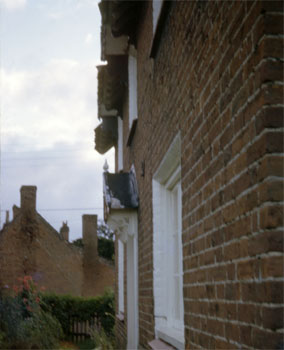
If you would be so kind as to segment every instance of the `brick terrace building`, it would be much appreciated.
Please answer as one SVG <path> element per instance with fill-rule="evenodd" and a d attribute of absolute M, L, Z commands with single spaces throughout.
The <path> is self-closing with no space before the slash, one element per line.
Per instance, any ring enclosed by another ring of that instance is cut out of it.
<path fill-rule="evenodd" d="M 112 147 L 116 147 L 116 174 L 105 173 L 105 211 L 107 219 L 117 230 L 117 268 L 116 291 L 117 304 L 116 335 L 118 344 L 129 349 L 145 348 L 160 349 L 189 349 L 193 348 L 242 349 L 253 348 L 272 349 L 283 348 L 283 2 L 254 0 L 244 1 L 143 1 L 103 0 L 100 4 L 102 19 L 102 60 L 107 61 L 107 65 L 98 67 L 98 97 L 100 125 L 96 130 L 96 149 L 102 154 Z"/>
<path fill-rule="evenodd" d="M 37 283 L 48 291 L 63 294 L 90 296 L 102 294 L 106 287 L 113 287 L 114 279 L 114 269 L 97 256 L 97 215 L 83 215 L 83 237 L 84 249 L 79 248 L 68 242 L 69 236 L 69 228 L 65 222 L 59 233 L 36 211 L 36 186 L 21 186 L 21 207 L 13 207 L 14 216 L 12 221 L 6 223 L 0 233 L 0 287 L 7 285 L 11 287 L 19 283 L 18 278 L 31 275 Z"/>

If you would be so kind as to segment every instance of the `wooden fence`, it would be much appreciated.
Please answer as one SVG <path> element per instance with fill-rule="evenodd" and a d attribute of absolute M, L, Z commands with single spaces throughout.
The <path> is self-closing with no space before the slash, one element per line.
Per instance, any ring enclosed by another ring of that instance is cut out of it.
<path fill-rule="evenodd" d="M 68 337 L 72 342 L 77 343 L 81 342 L 91 337 L 91 330 L 95 328 L 100 330 L 101 326 L 100 323 L 97 317 L 94 316 L 88 320 L 84 321 L 80 321 L 79 318 L 75 317 L 70 318 L 69 323 L 69 332 Z"/>

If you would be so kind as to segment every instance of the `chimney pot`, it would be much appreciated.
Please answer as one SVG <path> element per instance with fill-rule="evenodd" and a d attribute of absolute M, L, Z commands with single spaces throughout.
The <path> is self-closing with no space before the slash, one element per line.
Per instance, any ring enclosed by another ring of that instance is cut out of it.
<path fill-rule="evenodd" d="M 69 240 L 69 228 L 67 224 L 67 220 L 65 223 L 64 221 L 60 230 L 60 233 L 64 239 L 68 242 Z"/>
<path fill-rule="evenodd" d="M 6 224 L 10 223 L 9 222 L 9 210 L 6 210 Z"/>

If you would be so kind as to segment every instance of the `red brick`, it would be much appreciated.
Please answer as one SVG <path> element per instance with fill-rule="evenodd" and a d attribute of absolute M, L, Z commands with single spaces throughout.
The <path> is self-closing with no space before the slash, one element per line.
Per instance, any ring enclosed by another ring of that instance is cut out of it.
<path fill-rule="evenodd" d="M 271 257 L 263 258 L 261 261 L 261 270 L 262 276 L 263 278 L 276 277 L 282 277 L 283 275 L 284 260 L 283 256 L 269 256 Z"/>
<path fill-rule="evenodd" d="M 284 188 L 283 187 L 283 181 L 279 180 L 273 181 L 274 180 L 267 182 L 263 182 L 259 187 L 259 203 L 261 204 L 264 202 L 279 202 L 283 201 Z"/>
<path fill-rule="evenodd" d="M 270 252 L 283 252 L 283 234 L 282 230 L 280 231 L 269 231 L 261 233 L 253 237 L 249 240 L 248 252 L 250 256 L 258 255 L 258 254 Z"/>
<path fill-rule="evenodd" d="M 227 339 L 232 340 L 238 342 L 239 342 L 240 338 L 240 332 L 239 325 L 234 324 L 230 323 L 226 323 L 225 326 L 225 335 Z"/>
<path fill-rule="evenodd" d="M 282 282 L 270 281 L 268 282 L 258 283 L 252 282 L 246 283 L 242 283 L 241 288 L 242 301 L 266 302 L 275 303 L 283 303 L 283 286 Z"/>
<path fill-rule="evenodd" d="M 250 326 L 245 326 L 241 325 L 240 328 L 240 339 L 241 343 L 245 345 L 250 346 L 252 345 L 252 327 Z"/>
<path fill-rule="evenodd" d="M 222 350 L 220 349 L 227 350 L 235 349 L 239 348 L 237 346 L 226 341 L 220 339 L 216 339 L 216 347 L 214 348 L 218 349 Z"/>
<path fill-rule="evenodd" d="M 283 308 L 281 307 L 263 307 L 262 310 L 262 326 L 265 328 L 270 329 L 274 331 L 281 329 L 283 329 L 283 319 L 284 321 Z"/>
<path fill-rule="evenodd" d="M 261 310 L 258 306 L 250 304 L 238 304 L 238 320 L 244 323 L 259 325 L 261 326 L 263 318 L 262 320 Z"/>
<path fill-rule="evenodd" d="M 248 165 L 252 163 L 254 161 L 260 158 L 266 153 L 284 152 L 283 151 L 283 134 L 280 132 L 268 132 L 264 134 L 250 146 L 247 153 L 247 157 Z"/>
<path fill-rule="evenodd" d="M 276 349 L 282 346 L 283 344 L 283 334 L 274 332 L 269 332 L 261 330 L 262 329 L 254 328 L 252 334 L 252 344 L 254 348 L 261 349 Z"/>
<path fill-rule="evenodd" d="M 239 283 L 226 283 L 225 286 L 225 299 L 230 300 L 234 300 L 236 301 L 240 299 L 240 288 L 241 288 Z"/>
<path fill-rule="evenodd" d="M 244 1 L 212 1 L 203 2 L 185 1 L 174 2 L 166 18 L 155 58 L 148 60 L 153 38 L 152 23 L 152 2 L 146 2 L 137 33 L 139 123 L 131 146 L 124 149 L 124 165 L 127 172 L 133 164 L 136 169 L 140 200 L 139 213 L 139 289 L 148 295 L 139 299 L 140 303 L 154 305 L 153 290 L 149 287 L 153 281 L 152 250 L 153 237 L 152 179 L 173 139 L 180 129 L 181 135 L 181 177 L 183 196 L 183 237 L 185 317 L 186 348 L 240 348 L 255 347 L 254 329 L 263 325 L 262 313 L 266 312 L 269 320 L 269 311 L 264 310 L 264 305 L 281 302 L 281 286 L 274 279 L 281 273 L 269 259 L 272 252 L 283 252 L 283 223 L 276 205 L 271 202 L 281 201 L 281 179 L 283 172 L 283 111 L 277 106 L 283 103 L 283 91 L 280 82 L 283 71 L 282 64 L 279 59 L 283 56 L 283 20 L 281 16 L 282 2 Z M 146 348 L 150 336 L 154 336 L 155 323 L 149 316 L 153 312 L 151 308 L 140 306 L 140 346 Z M 129 133 L 127 90 L 125 90 L 123 118 L 125 135 Z M 141 162 L 146 159 L 145 177 L 140 176 Z M 196 326 L 196 330 L 190 330 L 192 323 Z M 217 323 L 213 323 L 213 317 L 218 317 Z M 267 320 L 267 327 L 272 330 Z"/>
<path fill-rule="evenodd" d="M 246 261 L 243 261 L 238 263 L 237 268 L 237 276 L 239 280 L 249 280 L 260 277 L 259 276 L 259 264 L 258 260 L 250 260 Z"/>
<path fill-rule="evenodd" d="M 240 254 L 239 251 L 239 242 L 234 242 L 230 244 L 225 246 L 224 249 L 224 259 L 227 260 L 233 260 L 238 258 Z"/>
<path fill-rule="evenodd" d="M 280 206 L 273 205 L 269 206 L 266 206 L 260 209 L 260 227 L 264 229 L 267 228 L 276 228 L 280 226 L 283 226 L 283 206 Z"/>
<path fill-rule="evenodd" d="M 258 181 L 262 181 L 265 178 L 269 176 L 276 176 L 283 177 L 284 175 L 284 169 L 283 164 L 284 160 L 283 156 L 275 156 L 269 155 L 262 160 L 261 159 L 260 166 L 258 172 Z"/>
<path fill-rule="evenodd" d="M 281 76 L 283 76 L 283 63 L 279 61 L 270 60 L 270 59 L 262 62 L 257 72 L 256 71 L 255 82 L 259 86 L 265 83 L 269 83 L 272 81 L 281 81 Z"/>

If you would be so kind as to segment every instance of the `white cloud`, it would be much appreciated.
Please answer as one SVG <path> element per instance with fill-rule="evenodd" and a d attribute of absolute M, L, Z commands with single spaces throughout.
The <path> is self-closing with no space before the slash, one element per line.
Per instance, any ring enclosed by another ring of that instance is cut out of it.
<path fill-rule="evenodd" d="M 79 0 L 77 3 L 77 9 L 78 9 L 85 6 L 90 7 L 94 7 L 98 6 L 99 0 Z"/>
<path fill-rule="evenodd" d="M 25 7 L 27 1 L 25 0 L 0 0 L 0 7 L 6 8 L 6 9 L 11 11 L 20 9 Z"/>
<path fill-rule="evenodd" d="M 93 43 L 94 39 L 92 34 L 90 33 L 88 33 L 85 38 L 84 43 L 87 45 L 91 45 Z"/>
<path fill-rule="evenodd" d="M 58 20 L 62 19 L 64 15 L 64 13 L 62 12 L 50 12 L 48 13 L 47 14 L 47 15 L 50 19 L 58 21 L 56 20 Z"/>
<path fill-rule="evenodd" d="M 96 122 L 96 110 L 97 106 L 96 99 L 96 71 L 95 66 L 92 62 L 88 64 L 81 64 L 73 60 L 52 60 L 45 66 L 40 69 L 31 71 L 9 71 L 2 69 L 1 73 L 2 97 L 2 130 L 5 139 L 16 135 L 20 138 L 27 136 L 27 124 L 30 137 L 35 145 L 53 145 L 55 142 L 72 140 L 75 142 L 80 139 L 85 132 L 89 130 L 91 136 L 92 130 Z"/>
<path fill-rule="evenodd" d="M 113 162 L 113 149 L 103 157 L 94 151 L 94 127 L 98 123 L 96 111 L 97 106 L 96 79 L 96 69 L 94 63 L 82 64 L 74 60 L 52 60 L 43 67 L 29 71 L 1 70 L 2 150 L 2 182 L 1 195 L 2 209 L 11 209 L 12 205 L 19 203 L 19 190 L 22 184 L 36 185 L 38 189 L 38 208 L 100 208 L 92 212 L 102 217 L 102 177 L 104 158 L 108 159 L 112 172 Z M 81 234 L 81 215 L 85 213 L 78 211 L 58 212 L 42 212 L 43 216 L 58 230 L 63 220 L 68 220 L 73 240 Z"/>

